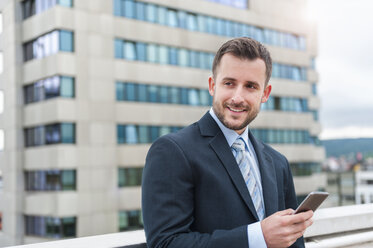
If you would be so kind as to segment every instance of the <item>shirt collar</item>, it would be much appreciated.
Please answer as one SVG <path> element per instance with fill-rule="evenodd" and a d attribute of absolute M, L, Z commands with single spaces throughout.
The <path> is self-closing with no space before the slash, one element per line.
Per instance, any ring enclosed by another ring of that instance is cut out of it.
<path fill-rule="evenodd" d="M 233 130 L 228 128 L 220 121 L 216 115 L 211 107 L 209 112 L 212 117 L 216 122 L 223 133 L 230 147 L 231 147 L 234 142 L 235 142 L 237 138 L 241 137 L 244 141 L 246 146 L 246 149 L 249 150 L 248 147 L 249 142 L 248 137 L 248 128 L 246 127 L 244 131 L 241 135 L 239 135 Z"/>

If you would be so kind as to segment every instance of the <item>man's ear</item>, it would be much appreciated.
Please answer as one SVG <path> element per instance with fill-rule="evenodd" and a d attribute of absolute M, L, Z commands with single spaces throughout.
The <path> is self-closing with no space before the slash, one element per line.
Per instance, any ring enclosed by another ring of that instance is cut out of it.
<path fill-rule="evenodd" d="M 209 92 L 211 96 L 214 96 L 215 88 L 216 84 L 215 86 L 215 82 L 212 76 L 210 76 L 209 79 Z"/>
<path fill-rule="evenodd" d="M 261 104 L 262 103 L 268 102 L 267 101 L 270 95 L 272 87 L 269 83 L 264 90 L 263 95 L 261 100 Z"/>

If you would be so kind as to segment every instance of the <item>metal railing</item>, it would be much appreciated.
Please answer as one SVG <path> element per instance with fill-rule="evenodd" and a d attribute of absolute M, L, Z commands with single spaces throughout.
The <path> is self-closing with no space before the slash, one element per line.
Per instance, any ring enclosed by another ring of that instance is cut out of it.
<path fill-rule="evenodd" d="M 306 241 L 306 248 L 359 247 L 363 247 L 362 244 L 371 242 L 370 246 L 363 246 L 366 247 L 373 247 L 373 204 L 366 204 L 362 205 L 357 205 L 320 209 L 315 212 L 313 225 L 307 229 L 304 236 Z M 105 248 L 113 247 L 130 248 L 146 248 L 145 239 L 145 235 L 143 230 L 138 231 L 124 232 L 64 240 L 17 246 L 17 248 L 63 248 L 67 247 L 72 248 L 76 247 Z"/>

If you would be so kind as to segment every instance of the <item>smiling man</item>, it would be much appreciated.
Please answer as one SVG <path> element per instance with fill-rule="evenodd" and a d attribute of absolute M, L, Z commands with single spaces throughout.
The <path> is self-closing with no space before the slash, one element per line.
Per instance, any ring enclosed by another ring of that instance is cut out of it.
<path fill-rule="evenodd" d="M 232 248 L 263 247 L 304 247 L 303 234 L 307 227 L 312 224 L 312 211 L 292 215 L 297 205 L 293 181 L 288 162 L 284 156 L 255 138 L 251 133 L 248 126 L 258 115 L 261 103 L 267 102 L 272 86 L 268 84 L 272 68 L 272 61 L 269 53 L 263 45 L 251 38 L 237 38 L 227 42 L 218 50 L 213 63 L 213 74 L 209 79 L 209 91 L 213 98 L 213 106 L 199 121 L 178 132 L 161 137 L 153 144 L 148 153 L 143 175 L 142 199 L 144 225 L 148 247 L 171 247 L 180 248 L 187 247 Z"/>

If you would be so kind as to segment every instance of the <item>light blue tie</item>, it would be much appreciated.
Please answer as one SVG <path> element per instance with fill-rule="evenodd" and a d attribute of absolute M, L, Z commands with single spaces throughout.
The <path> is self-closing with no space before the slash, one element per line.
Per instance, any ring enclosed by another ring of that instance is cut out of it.
<path fill-rule="evenodd" d="M 249 156 L 251 155 L 247 153 L 245 148 L 245 144 L 242 138 L 239 138 L 233 143 L 232 148 L 234 156 L 242 174 L 251 197 L 260 220 L 264 219 L 264 209 L 262 201 L 261 196 L 260 190 L 253 171 L 251 170 L 251 166 L 253 166 L 253 162 L 250 162 Z"/>

